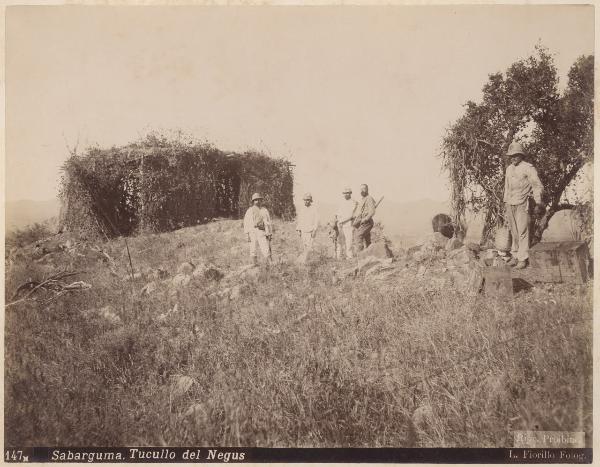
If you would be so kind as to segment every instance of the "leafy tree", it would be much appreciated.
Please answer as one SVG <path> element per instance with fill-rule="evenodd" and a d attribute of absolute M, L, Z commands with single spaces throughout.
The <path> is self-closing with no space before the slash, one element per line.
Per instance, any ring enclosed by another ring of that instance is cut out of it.
<path fill-rule="evenodd" d="M 484 238 L 489 238 L 496 226 L 504 222 L 503 190 L 505 169 L 508 162 L 504 156 L 511 141 L 518 140 L 522 142 L 544 185 L 543 201 L 549 205 L 546 213 L 536 221 L 531 237 L 538 242 L 552 215 L 562 209 L 574 206 L 562 202 L 565 190 L 587 162 L 593 162 L 593 56 L 581 56 L 574 64 L 569 72 L 566 90 L 559 94 L 557 72 L 551 56 L 545 48 L 538 46 L 535 54 L 510 66 L 505 73 L 492 73 L 483 88 L 483 99 L 479 104 L 469 100 L 465 105 L 465 112 L 447 131 L 443 139 L 441 155 L 443 168 L 448 172 L 452 188 L 451 199 L 455 220 L 462 224 L 466 209 L 485 213 Z"/>

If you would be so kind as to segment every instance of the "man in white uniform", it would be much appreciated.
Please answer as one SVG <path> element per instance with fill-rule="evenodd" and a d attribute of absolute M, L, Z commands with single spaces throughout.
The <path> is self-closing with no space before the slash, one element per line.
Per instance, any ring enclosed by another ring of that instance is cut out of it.
<path fill-rule="evenodd" d="M 262 254 L 268 264 L 271 263 L 271 252 L 270 243 L 272 236 L 272 222 L 268 210 L 262 205 L 263 199 L 259 193 L 254 193 L 252 197 L 252 204 L 246 212 L 244 219 L 244 231 L 247 236 L 247 240 L 250 246 L 250 255 L 254 264 L 258 264 L 257 255 L 257 250 L 256 245 L 258 244 Z"/>
<path fill-rule="evenodd" d="M 303 198 L 304 206 L 299 210 L 296 231 L 298 232 L 302 242 L 303 250 L 303 255 L 305 259 L 312 248 L 313 242 L 316 235 L 319 222 L 316 208 L 312 204 L 313 201 L 311 193 L 306 193 Z"/>
<path fill-rule="evenodd" d="M 336 214 L 336 218 L 339 232 L 343 234 L 345 245 L 346 258 L 351 259 L 353 256 L 352 246 L 353 242 L 353 233 L 354 229 L 352 225 L 352 217 L 357 204 L 358 203 L 351 198 L 352 190 L 349 188 L 345 188 L 343 192 L 344 199 L 340 205 Z M 339 240 L 336 245 L 336 256 L 339 260 L 342 254 L 342 248 Z"/>
<path fill-rule="evenodd" d="M 543 187 L 536 170 L 530 163 L 523 161 L 524 153 L 522 145 L 516 142 L 511 142 L 506 155 L 511 159 L 506 171 L 505 180 L 504 199 L 506 211 L 506 217 L 512 237 L 511 259 L 508 264 L 518 269 L 522 269 L 527 266 L 529 255 L 529 228 L 530 220 L 528 207 L 530 195 L 535 200 L 535 214 L 540 215 L 545 209 L 541 202 L 541 198 Z"/>

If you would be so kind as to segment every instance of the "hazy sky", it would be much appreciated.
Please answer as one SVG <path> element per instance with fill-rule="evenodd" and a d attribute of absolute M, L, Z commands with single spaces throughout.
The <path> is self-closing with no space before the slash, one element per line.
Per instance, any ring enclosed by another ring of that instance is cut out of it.
<path fill-rule="evenodd" d="M 532 53 L 538 40 L 554 54 L 563 86 L 570 66 L 579 55 L 594 53 L 594 13 L 592 7 L 566 6 L 305 7 L 37 7 L 8 7 L 6 19 L 6 105 L 7 200 L 53 198 L 57 190 L 60 166 L 67 155 L 66 144 L 122 145 L 137 139 L 150 129 L 182 129 L 228 150 L 253 148 L 289 157 L 296 163 L 296 194 L 310 190 L 318 200 L 339 200 L 342 186 L 369 183 L 375 196 L 385 196 L 398 201 L 428 198 L 447 199 L 447 182 L 441 175 L 437 155 L 444 129 L 462 113 L 461 105 L 469 99 L 478 99 L 487 76 Z"/>

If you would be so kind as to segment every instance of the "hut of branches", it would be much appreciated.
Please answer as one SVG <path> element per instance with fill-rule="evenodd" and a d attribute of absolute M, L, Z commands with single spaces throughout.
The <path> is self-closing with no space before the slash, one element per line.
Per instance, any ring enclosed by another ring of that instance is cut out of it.
<path fill-rule="evenodd" d="M 150 136 L 140 142 L 108 149 L 90 148 L 80 155 L 73 155 L 64 163 L 60 194 L 62 205 L 60 220 L 62 229 L 84 235 L 95 235 L 107 238 L 144 232 L 163 232 L 203 223 L 215 218 L 241 218 L 249 205 L 252 193 L 256 191 L 261 192 L 273 216 L 288 220 L 294 217 L 292 164 L 281 158 L 273 158 L 257 152 L 227 153 L 207 143 L 185 142 Z"/>

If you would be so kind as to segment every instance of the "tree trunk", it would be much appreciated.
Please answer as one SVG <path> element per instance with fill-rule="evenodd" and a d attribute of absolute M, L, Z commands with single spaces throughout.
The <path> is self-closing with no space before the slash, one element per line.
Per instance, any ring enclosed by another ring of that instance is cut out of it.
<path fill-rule="evenodd" d="M 540 218 L 535 220 L 533 232 L 531 236 L 531 244 L 532 246 L 540 242 L 544 231 L 546 230 L 553 215 L 562 210 L 568 209 L 572 209 L 576 206 L 564 203 L 560 204 L 556 203 L 551 205 L 544 215 Z"/>

